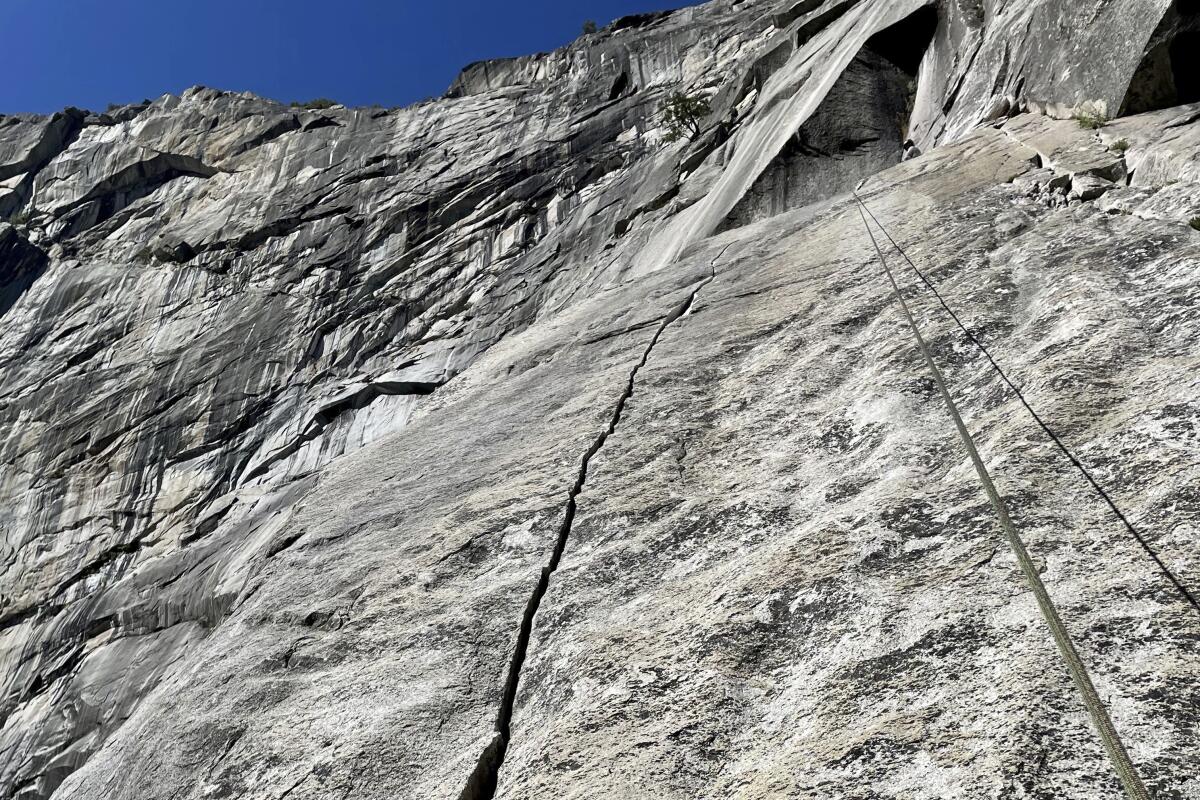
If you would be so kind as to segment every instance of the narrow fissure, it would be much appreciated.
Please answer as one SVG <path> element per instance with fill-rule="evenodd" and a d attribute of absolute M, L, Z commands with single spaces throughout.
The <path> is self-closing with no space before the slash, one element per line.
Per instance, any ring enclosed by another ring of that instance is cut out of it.
<path fill-rule="evenodd" d="M 511 733 L 511 721 L 521 673 L 527 654 L 532 632 L 534 618 L 549 587 L 551 577 L 558 568 L 569 540 L 577 508 L 577 500 L 586 483 L 590 461 L 604 446 L 609 437 L 616 431 L 627 403 L 634 392 L 638 372 L 644 367 L 665 330 L 690 310 L 699 292 L 715 278 L 715 265 L 723 252 L 714 260 L 712 274 L 696 286 L 684 301 L 663 319 L 640 359 L 631 370 L 623 391 L 617 401 L 610 421 L 582 457 L 577 477 L 569 492 L 563 521 L 558 534 L 555 546 L 526 607 L 522 618 L 518 637 L 509 666 L 495 727 L 495 734 L 482 753 L 476 766 L 459 796 L 459 800 L 491 800 L 495 796 L 499 773 L 506 755 Z"/>
<path fill-rule="evenodd" d="M 317 412 L 300 435 L 247 471 L 239 482 L 244 483 L 263 475 L 277 462 L 294 454 L 306 444 L 316 439 L 344 413 L 363 409 L 382 396 L 427 396 L 433 394 L 442 384 L 438 382 L 409 381 L 405 382 L 381 381 L 367 386 L 356 393 L 324 407 Z"/>

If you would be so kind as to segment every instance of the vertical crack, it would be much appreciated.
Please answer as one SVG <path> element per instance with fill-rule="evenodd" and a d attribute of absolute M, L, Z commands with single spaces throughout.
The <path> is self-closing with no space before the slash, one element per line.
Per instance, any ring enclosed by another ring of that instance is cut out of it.
<path fill-rule="evenodd" d="M 685 300 L 663 318 L 640 358 L 631 371 L 608 424 L 583 455 L 577 477 L 569 492 L 563 521 L 547 565 L 543 569 L 522 617 L 519 634 L 509 665 L 499 711 L 495 724 L 495 734 L 482 753 L 476 766 L 459 796 L 459 800 L 493 800 L 497 788 L 499 772 L 504 762 L 511 735 L 511 721 L 521 673 L 528 651 L 534 619 L 549 587 L 550 579 L 559 566 L 569 540 L 577 508 L 577 499 L 583 490 L 591 460 L 603 447 L 620 423 L 626 404 L 634 392 L 637 377 L 667 328 L 690 311 L 699 292 L 715 279 L 717 263 L 733 243 L 721 250 L 710 266 L 711 275 L 697 284 Z"/>

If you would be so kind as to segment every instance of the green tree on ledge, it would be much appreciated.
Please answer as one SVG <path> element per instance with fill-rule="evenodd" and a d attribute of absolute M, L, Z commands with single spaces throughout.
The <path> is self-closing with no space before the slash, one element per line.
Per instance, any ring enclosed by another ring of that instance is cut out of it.
<path fill-rule="evenodd" d="M 326 98 L 318 98 L 305 102 L 294 101 L 289 104 L 294 108 L 301 108 L 309 110 L 320 110 L 332 108 L 333 106 L 338 105 L 336 101 Z"/>
<path fill-rule="evenodd" d="M 704 97 L 676 92 L 669 97 L 664 106 L 663 121 L 667 130 L 664 141 L 673 142 L 686 138 L 690 141 L 700 134 L 702 121 L 711 111 L 709 103 Z"/>

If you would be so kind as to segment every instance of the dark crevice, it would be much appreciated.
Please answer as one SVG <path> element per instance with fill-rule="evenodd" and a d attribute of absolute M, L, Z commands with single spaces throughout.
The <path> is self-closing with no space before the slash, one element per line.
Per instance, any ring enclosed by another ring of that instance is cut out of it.
<path fill-rule="evenodd" d="M 131 431 L 150 420 L 167 412 L 190 394 L 190 389 L 160 400 L 154 407 L 119 429 L 105 433 L 94 431 L 86 433 L 78 440 L 70 445 L 72 449 L 78 448 L 74 454 L 67 458 L 51 472 L 45 473 L 46 477 L 57 479 L 63 477 L 68 470 L 84 461 L 101 453 Z M 90 442 L 85 448 L 82 444 Z"/>
<path fill-rule="evenodd" d="M 93 342 L 68 358 L 63 367 L 64 371 L 89 361 L 102 352 L 110 348 L 115 341 L 103 338 Z"/>
<path fill-rule="evenodd" d="M 228 155 L 238 155 L 260 147 L 288 133 L 299 129 L 301 125 L 299 118 L 293 114 L 279 119 L 260 133 L 242 143 Z"/>
<path fill-rule="evenodd" d="M 227 423 L 219 422 L 210 426 L 205 432 L 203 441 L 199 444 L 179 451 L 167 457 L 165 464 L 169 466 L 190 460 L 219 448 L 249 432 L 260 422 L 261 417 L 269 411 L 275 401 L 274 395 L 257 399 L 240 410 L 235 418 Z"/>
<path fill-rule="evenodd" d="M 615 330 L 584 340 L 581 344 L 585 346 L 605 341 L 612 338 L 625 335 L 643 329 L 655 323 L 653 320 L 636 324 L 628 327 Z"/>
<path fill-rule="evenodd" d="M 662 22 L 676 12 L 673 10 L 660 11 L 636 14 L 620 17 L 611 24 L 610 31 L 614 33 L 621 30 L 643 28 Z"/>
<path fill-rule="evenodd" d="M 84 645 L 80 643 L 73 647 L 62 659 L 58 664 L 45 672 L 36 674 L 24 691 L 17 699 L 18 703 L 23 703 L 40 694 L 63 678 L 74 674 L 86 655 Z M 111 626 L 111 620 L 98 621 L 98 634 Z"/>
<path fill-rule="evenodd" d="M 623 96 L 629 86 L 629 77 L 627 72 L 622 72 L 615 80 L 610 89 L 607 100 L 610 102 L 618 99 Z"/>
<path fill-rule="evenodd" d="M 85 644 L 88 639 L 114 629 L 117 622 L 115 615 L 108 615 L 88 622 L 74 630 L 73 642 L 64 644 L 55 655 L 51 656 L 49 647 L 44 645 L 41 655 L 30 654 L 22 658 L 22 662 L 37 657 L 39 661 L 38 670 L 26 684 L 6 697 L 4 706 L 0 711 L 0 729 L 4 726 L 16 708 L 50 689 L 60 680 L 73 676 L 89 653 Z M 42 670 L 41 663 L 53 661 L 49 668 Z"/>
<path fill-rule="evenodd" d="M 81 199 L 56 213 L 61 216 L 78 207 L 93 202 L 99 202 L 102 207 L 98 221 L 102 221 L 123 208 L 134 198 L 148 195 L 161 186 L 179 177 L 194 177 L 209 178 L 216 174 L 217 170 L 190 156 L 168 153 L 158 153 L 148 159 L 138 162 L 108 177 L 90 191 Z"/>
<path fill-rule="evenodd" d="M 40 140 L 25 158 L 8 165 L 0 165 L 0 180 L 6 180 L 26 172 L 32 177 L 57 156 L 70 147 L 78 137 L 84 126 L 85 113 L 76 108 L 69 108 L 53 115 L 48 122 Z"/>
<path fill-rule="evenodd" d="M 371 384 L 349 396 L 320 408 L 310 421 L 301 435 L 250 470 L 239 482 L 246 482 L 264 474 L 273 464 L 292 455 L 304 445 L 317 438 L 339 417 L 345 413 L 364 408 L 381 396 L 426 396 L 432 394 L 442 384 L 430 382 L 417 382 L 386 381 Z"/>
<path fill-rule="evenodd" d="M 323 128 L 332 127 L 343 127 L 343 125 L 334 118 L 323 116 L 319 116 L 314 119 L 309 120 L 302 125 L 302 130 L 306 132 Z"/>
<path fill-rule="evenodd" d="M 1141 61 L 1128 87 L 1119 113 L 1123 116 L 1170 108 L 1178 105 L 1200 102 L 1200 4 L 1192 0 L 1176 0 L 1164 15 L 1146 47 Z"/>
<path fill-rule="evenodd" d="M 218 170 L 193 157 L 174 153 L 159 152 L 148 158 L 137 162 L 107 177 L 81 198 L 57 210 L 55 216 L 67 222 L 67 229 L 57 235 L 61 237 L 72 235 L 105 222 L 137 200 L 144 198 L 166 184 L 183 177 L 209 178 L 217 174 Z"/>
<path fill-rule="evenodd" d="M 136 555 L 144 546 L 143 538 L 139 538 L 131 541 L 118 544 L 107 549 L 95 559 L 70 576 L 60 584 L 52 599 L 59 599 L 73 586 L 101 572 L 104 568 L 125 556 Z"/>
<path fill-rule="evenodd" d="M 231 502 L 197 522 L 192 533 L 181 537 L 180 546 L 185 547 L 202 538 L 206 537 L 217 529 L 222 521 L 236 505 L 236 501 Z"/>
<path fill-rule="evenodd" d="M 1173 77 L 1176 89 L 1176 98 L 1179 104 L 1187 104 L 1200 102 L 1200 30 L 1191 30 L 1182 33 L 1175 38 L 1169 49 Z"/>
<path fill-rule="evenodd" d="M 49 266 L 50 260 L 47 254 L 24 238 L 12 226 L 4 226 L 0 231 L 0 319 L 5 315 L 45 272 Z"/>
<path fill-rule="evenodd" d="M 38 616 L 45 608 L 34 605 L 7 612 L 2 616 L 0 616 L 0 634 L 10 628 L 18 626 Z"/>
<path fill-rule="evenodd" d="M 306 531 L 302 529 L 301 530 L 290 533 L 271 545 L 265 554 L 265 558 L 270 559 L 289 549 L 305 535 Z"/>
<path fill-rule="evenodd" d="M 799 0 L 801 1 L 783 10 L 773 14 L 772 21 L 775 27 L 780 28 L 785 28 L 802 16 L 815 10 L 823 4 L 826 0 Z"/>
<path fill-rule="evenodd" d="M 978 55 L 980 49 L 976 49 L 972 54 L 969 62 L 966 68 L 955 82 L 953 87 L 948 93 L 945 101 L 942 106 L 942 113 L 947 116 L 951 114 L 958 100 L 958 98 L 969 76 L 973 74 L 972 70 L 974 65 L 974 62 Z"/>
<path fill-rule="evenodd" d="M 718 232 L 737 228 L 839 195 L 866 178 L 902 161 L 918 88 L 917 79 L 921 64 L 936 34 L 940 19 L 936 7 L 925 6 L 870 37 L 835 82 L 813 114 L 795 131 L 719 226 Z M 830 13 L 841 6 L 835 5 L 820 14 Z"/>
<path fill-rule="evenodd" d="M 232 243 L 233 249 L 242 252 L 248 252 L 258 248 L 270 239 L 288 235 L 305 225 L 351 212 L 354 208 L 344 204 L 318 209 L 306 209 L 293 216 L 287 216 L 276 219 L 264 226 L 244 234 Z"/>
<path fill-rule="evenodd" d="M 616 403 L 609 424 L 597 437 L 582 457 L 578 475 L 568 494 L 564 517 L 548 562 L 543 569 L 522 617 L 518 636 L 508 669 L 499 710 L 495 724 L 495 735 L 486 746 L 460 795 L 458 800 L 491 800 L 495 795 L 499 776 L 511 737 L 511 723 L 521 672 L 528 652 L 534 620 L 546 593 L 552 576 L 558 568 L 569 541 L 577 509 L 578 498 L 584 489 L 591 460 L 604 446 L 610 436 L 614 434 L 621 420 L 626 404 L 634 393 L 638 373 L 646 364 L 664 332 L 672 324 L 690 311 L 699 292 L 715 278 L 715 265 L 730 245 L 713 260 L 712 275 L 699 283 L 682 303 L 662 319 L 655 333 L 630 372 L 623 390 Z"/>
<path fill-rule="evenodd" d="M 576 129 L 583 123 L 593 119 L 612 108 L 620 103 L 621 97 L 617 96 L 609 99 L 594 107 L 590 108 L 571 119 L 569 125 L 572 130 Z M 574 138 L 574 133 L 565 139 L 558 141 L 566 142 Z M 634 87 L 635 92 L 637 87 Z"/>
<path fill-rule="evenodd" d="M 886 59 L 907 74 L 914 77 L 918 74 L 920 65 L 936 32 L 938 24 L 938 12 L 934 6 L 924 6 L 899 22 L 874 35 L 866 42 L 866 47 Z"/>
<path fill-rule="evenodd" d="M 733 111 L 754 92 L 760 92 L 768 79 L 786 64 L 794 52 L 795 44 L 790 36 L 777 36 L 774 44 L 745 69 L 738 80 L 726 83 L 711 105 L 722 114 L 727 113 L 726 109 Z"/>
<path fill-rule="evenodd" d="M 802 47 L 859 3 L 862 0 L 842 0 L 832 3 L 822 10 L 816 12 L 798 26 L 795 32 L 795 44 L 796 48 Z"/>

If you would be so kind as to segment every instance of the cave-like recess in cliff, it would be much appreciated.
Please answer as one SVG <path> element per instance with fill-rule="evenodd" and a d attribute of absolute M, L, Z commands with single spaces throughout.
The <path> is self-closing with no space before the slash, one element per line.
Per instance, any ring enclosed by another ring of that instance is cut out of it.
<path fill-rule="evenodd" d="M 1142 113 L 1200 101 L 1200 0 L 1178 0 L 1165 16 L 1147 46 L 1145 54 L 1131 81 L 1120 111 L 1121 115 Z"/>
<path fill-rule="evenodd" d="M 800 127 L 722 223 L 719 230 L 733 229 L 846 192 L 863 178 L 899 163 L 914 106 L 919 68 L 940 24 L 935 6 L 926 6 L 871 37 L 841 75 L 815 113 Z"/>
<path fill-rule="evenodd" d="M 1183 103 L 1191 103 L 1200 102 L 1200 31 L 1193 30 L 1179 34 L 1172 43 L 1170 50 L 1172 67 L 1178 102 Z"/>
<path fill-rule="evenodd" d="M 929 5 L 923 7 L 899 22 L 872 36 L 866 43 L 866 48 L 882 56 L 895 65 L 908 75 L 915 79 L 918 73 L 920 65 L 936 33 L 938 22 L 938 13 L 935 6 Z"/>

